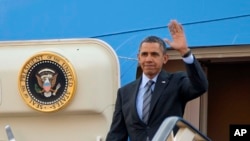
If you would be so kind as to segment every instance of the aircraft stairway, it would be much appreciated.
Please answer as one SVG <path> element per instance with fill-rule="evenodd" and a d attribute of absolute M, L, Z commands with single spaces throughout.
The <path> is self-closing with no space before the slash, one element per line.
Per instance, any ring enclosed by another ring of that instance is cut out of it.
<path fill-rule="evenodd" d="M 182 118 L 174 116 L 171 117 L 168 118 L 167 117 L 161 125 L 156 134 L 152 140 L 153 141 L 211 141 L 209 138 L 194 127 L 188 122 Z M 9 125 L 5 125 L 7 126 L 5 127 L 8 138 L 9 141 L 15 141 L 15 139 L 11 129 Z M 174 136 L 173 130 L 175 129 L 176 126 L 178 130 Z"/>
<path fill-rule="evenodd" d="M 171 117 L 167 118 L 166 118 L 160 127 L 152 140 L 153 141 L 212 141 L 209 138 L 198 130 L 188 122 L 182 118 L 174 116 Z M 177 129 L 175 136 L 173 130 L 176 129 L 177 126 L 178 131 Z"/>

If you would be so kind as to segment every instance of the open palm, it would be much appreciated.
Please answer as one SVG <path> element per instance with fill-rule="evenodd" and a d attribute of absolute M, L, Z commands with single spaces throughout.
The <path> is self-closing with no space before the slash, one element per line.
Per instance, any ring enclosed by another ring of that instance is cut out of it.
<path fill-rule="evenodd" d="M 172 48 L 178 51 L 182 54 L 185 54 L 186 51 L 187 53 L 188 47 L 186 40 L 185 34 L 181 24 L 179 24 L 176 20 L 172 20 L 172 22 L 171 20 L 168 26 L 170 33 L 171 33 L 172 41 L 171 41 L 167 39 L 165 39 L 166 43 Z"/>

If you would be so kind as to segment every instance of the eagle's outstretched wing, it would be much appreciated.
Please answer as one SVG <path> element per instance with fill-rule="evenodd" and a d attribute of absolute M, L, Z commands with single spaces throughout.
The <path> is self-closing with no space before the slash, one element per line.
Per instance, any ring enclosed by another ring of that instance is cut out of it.
<path fill-rule="evenodd" d="M 57 73 L 52 77 L 51 82 L 51 87 L 53 88 L 55 86 L 58 74 Z"/>
<path fill-rule="evenodd" d="M 38 84 L 42 89 L 43 87 L 43 82 L 41 78 L 39 77 L 41 76 L 36 75 L 37 80 Z"/>

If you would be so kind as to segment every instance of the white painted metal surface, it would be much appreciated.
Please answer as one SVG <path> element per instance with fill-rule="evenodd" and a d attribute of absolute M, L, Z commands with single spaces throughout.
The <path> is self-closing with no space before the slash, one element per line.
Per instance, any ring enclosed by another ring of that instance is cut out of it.
<path fill-rule="evenodd" d="M 94 39 L 69 39 L 65 40 L 49 40 L 27 41 L 4 42 L 0 42 L 0 126 L 0 141 L 7 141 L 7 136 L 4 129 L 5 125 L 10 125 L 17 141 L 68 141 L 70 140 L 75 141 L 79 140 L 84 141 L 94 141 L 104 139 L 110 124 L 113 112 L 114 102 L 116 98 L 116 92 L 120 84 L 120 74 L 118 58 L 116 54 L 108 44 L 100 40 Z M 35 110 L 28 106 L 22 98 L 18 90 L 18 78 L 19 72 L 25 62 L 33 55 L 43 51 L 55 52 L 65 57 L 72 65 L 75 71 L 77 82 L 75 94 L 69 104 L 62 109 L 57 111 L 48 113 Z"/>

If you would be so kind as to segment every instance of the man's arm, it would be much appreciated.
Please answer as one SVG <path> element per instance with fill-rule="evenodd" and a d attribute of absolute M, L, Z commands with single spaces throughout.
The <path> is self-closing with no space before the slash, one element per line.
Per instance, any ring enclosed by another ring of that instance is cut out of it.
<path fill-rule="evenodd" d="M 187 72 L 188 78 L 187 80 L 186 78 L 186 83 L 182 86 L 184 86 L 184 91 L 183 93 L 187 100 L 190 100 L 200 96 L 205 93 L 208 89 L 208 81 L 206 76 L 199 62 L 195 58 L 195 56 L 193 56 L 194 58 L 193 63 L 190 64 L 186 63 L 185 64 Z M 183 82 L 185 82 L 184 79 Z"/>
<path fill-rule="evenodd" d="M 188 47 L 184 31 L 182 25 L 175 20 L 171 20 L 168 26 L 172 37 L 172 42 L 167 39 L 165 39 L 166 43 L 172 48 L 179 52 L 183 59 L 185 63 L 187 71 L 188 76 L 182 79 L 181 81 L 183 93 L 187 100 L 190 100 L 199 96 L 208 90 L 208 82 L 205 74 L 202 68 L 199 63 L 195 58 L 191 51 Z"/>

